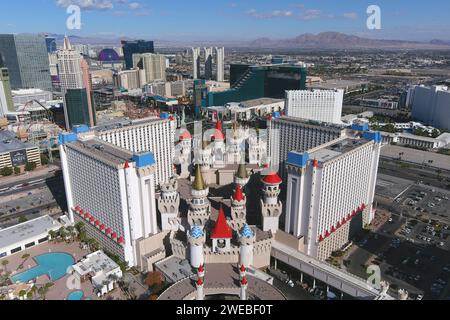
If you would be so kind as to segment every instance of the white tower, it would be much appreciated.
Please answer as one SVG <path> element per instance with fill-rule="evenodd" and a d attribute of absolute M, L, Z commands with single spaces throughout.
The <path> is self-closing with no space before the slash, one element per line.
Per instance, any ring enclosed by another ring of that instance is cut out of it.
<path fill-rule="evenodd" d="M 240 260 L 239 264 L 247 268 L 253 264 L 253 250 L 256 237 L 255 233 L 246 223 L 239 234 L 240 252 Z"/>
<path fill-rule="evenodd" d="M 206 223 L 210 217 L 210 203 L 208 199 L 209 189 L 204 181 L 200 166 L 201 165 L 196 165 L 195 172 L 195 177 L 194 181 L 192 185 L 191 194 L 192 197 L 190 205 L 190 209 L 188 213 L 188 223 L 192 226 L 200 226 L 203 228 Z"/>
<path fill-rule="evenodd" d="M 240 300 L 244 301 L 248 300 L 247 295 L 248 281 L 246 277 L 245 277 L 241 280 L 240 285 L 241 283 L 240 296 Z"/>
<path fill-rule="evenodd" d="M 192 52 L 193 68 L 193 78 L 194 80 L 199 78 L 200 76 L 200 63 L 201 65 L 200 56 L 200 48 L 192 48 Z"/>
<path fill-rule="evenodd" d="M 236 187 L 234 194 L 231 199 L 231 211 L 232 223 L 232 227 L 235 231 L 239 231 L 244 227 L 246 220 L 246 198 L 244 194 L 240 185 L 238 184 Z"/>
<path fill-rule="evenodd" d="M 196 289 L 197 287 L 196 296 L 196 300 L 200 301 L 204 300 L 205 295 L 204 294 L 204 283 L 202 279 L 203 278 L 199 278 L 196 283 Z"/>
<path fill-rule="evenodd" d="M 224 75 L 225 55 L 225 51 L 223 47 L 219 48 L 216 47 L 215 49 L 216 53 L 216 64 L 217 68 L 216 79 L 218 82 L 223 82 L 224 80 Z"/>
<path fill-rule="evenodd" d="M 280 193 L 280 186 L 282 182 L 281 178 L 279 177 L 277 173 L 273 172 L 266 176 L 262 179 L 263 187 L 263 198 L 261 201 L 261 205 L 263 221 L 263 231 L 270 231 L 274 234 L 278 231 L 279 227 L 279 218 L 282 212 L 282 204 L 278 197 Z"/>
<path fill-rule="evenodd" d="M 190 262 L 192 267 L 197 269 L 204 265 L 204 246 L 206 239 L 205 235 L 201 227 L 197 226 L 193 226 L 190 232 L 188 232 L 188 238 L 190 254 Z"/>
<path fill-rule="evenodd" d="M 172 177 L 168 183 L 161 185 L 161 196 L 158 200 L 158 208 L 160 212 L 161 216 L 161 223 L 162 231 L 177 231 L 180 223 L 178 217 L 180 201 L 180 197 L 178 191 L 178 182 L 176 177 Z"/>

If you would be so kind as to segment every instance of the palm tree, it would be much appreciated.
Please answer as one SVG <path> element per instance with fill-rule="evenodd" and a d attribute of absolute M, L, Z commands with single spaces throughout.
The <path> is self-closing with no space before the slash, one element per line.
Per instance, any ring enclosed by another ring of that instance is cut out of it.
<path fill-rule="evenodd" d="M 28 293 L 24 290 L 20 290 L 19 295 L 19 297 L 22 301 L 23 299 L 26 295 Z"/>
<path fill-rule="evenodd" d="M 5 259 L 5 261 L 4 259 L 1 263 L 4 268 L 5 273 L 7 270 L 7 266 L 9 263 L 9 261 Z"/>
<path fill-rule="evenodd" d="M 24 254 L 23 256 L 22 254 L 22 258 L 25 262 L 30 256 L 30 254 Z"/>
<path fill-rule="evenodd" d="M 32 292 L 30 292 L 32 291 L 28 292 L 26 296 L 27 298 L 27 300 L 32 300 L 34 296 Z"/>
<path fill-rule="evenodd" d="M 51 230 L 48 232 L 51 239 L 51 240 L 55 241 L 55 240 L 57 236 L 57 232 L 56 232 L 52 230 Z"/>
<path fill-rule="evenodd" d="M 31 295 L 32 293 L 33 298 L 35 297 L 38 290 L 38 289 L 34 284 L 33 286 L 30 290 Z"/>
<path fill-rule="evenodd" d="M 58 230 L 59 236 L 62 240 L 66 240 L 65 239 L 67 235 L 66 229 L 63 227 L 62 227 Z"/>

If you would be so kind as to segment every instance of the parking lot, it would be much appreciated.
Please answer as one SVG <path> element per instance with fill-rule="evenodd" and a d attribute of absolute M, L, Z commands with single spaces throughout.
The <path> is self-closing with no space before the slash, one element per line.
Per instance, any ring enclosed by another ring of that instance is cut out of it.
<path fill-rule="evenodd" d="M 448 279 L 450 279 L 450 241 L 449 237 L 450 231 L 438 222 L 426 223 L 400 215 L 390 215 L 386 221 L 378 230 L 371 232 L 356 240 L 354 249 L 345 258 L 349 262 L 347 269 L 351 272 L 367 279 L 366 268 L 370 265 L 379 265 L 381 272 L 382 278 L 391 284 L 391 290 L 406 289 L 410 294 L 410 298 L 439 299 L 449 299 Z M 420 235 L 426 236 L 427 240 L 419 239 Z M 440 246 L 440 242 L 444 242 L 444 246 Z M 438 223 L 441 229 L 435 227 Z M 441 231 L 436 232 L 437 228 Z"/>

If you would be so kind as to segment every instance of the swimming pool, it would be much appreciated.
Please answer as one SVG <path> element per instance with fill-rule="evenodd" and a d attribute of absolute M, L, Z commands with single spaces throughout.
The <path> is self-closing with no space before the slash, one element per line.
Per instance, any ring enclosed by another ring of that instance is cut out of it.
<path fill-rule="evenodd" d="M 52 281 L 58 280 L 66 275 L 68 267 L 73 265 L 76 262 L 72 255 L 65 253 L 48 253 L 39 256 L 33 257 L 37 264 L 38 265 L 28 270 L 11 277 L 11 280 L 13 283 L 20 282 L 26 283 L 38 277 L 47 274 Z"/>
<path fill-rule="evenodd" d="M 82 300 L 83 296 L 84 296 L 84 292 L 82 291 L 75 291 L 73 292 L 72 292 L 68 295 L 67 300 Z"/>

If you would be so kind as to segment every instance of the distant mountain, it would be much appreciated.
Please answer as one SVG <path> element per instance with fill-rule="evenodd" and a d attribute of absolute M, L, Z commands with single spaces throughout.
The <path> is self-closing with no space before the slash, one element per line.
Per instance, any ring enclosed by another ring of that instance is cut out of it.
<path fill-rule="evenodd" d="M 395 40 L 386 40 L 362 38 L 357 36 L 334 32 L 323 32 L 325 33 L 313 34 L 303 34 L 291 39 L 273 40 L 266 38 L 257 39 L 249 43 L 249 46 L 257 48 L 270 48 L 299 49 L 303 48 L 326 49 L 351 49 L 390 48 L 394 49 L 409 48 L 413 49 L 428 48 L 435 48 L 443 46 L 450 46 L 450 43 L 441 42 L 427 43 L 411 41 Z"/>
<path fill-rule="evenodd" d="M 450 41 L 440 40 L 436 39 L 429 42 L 394 40 L 371 39 L 335 32 L 325 32 L 317 34 L 302 34 L 294 38 L 282 39 L 271 39 L 266 37 L 257 39 L 252 41 L 223 41 L 217 40 L 199 41 L 179 40 L 175 41 L 169 40 L 154 39 L 156 47 L 175 48 L 179 48 L 200 46 L 225 46 L 229 48 L 280 49 L 450 49 Z M 125 37 L 121 38 L 115 37 L 84 37 L 69 35 L 70 41 L 74 44 L 88 44 L 96 46 L 120 46 L 121 40 L 131 40 L 131 38 Z M 62 43 L 65 35 L 54 34 L 49 35 L 55 37 L 58 43 Z"/>

